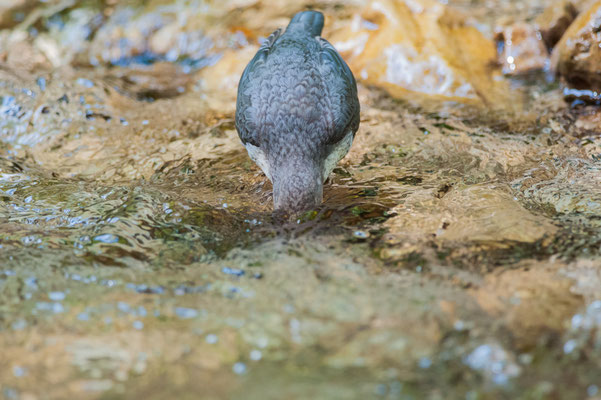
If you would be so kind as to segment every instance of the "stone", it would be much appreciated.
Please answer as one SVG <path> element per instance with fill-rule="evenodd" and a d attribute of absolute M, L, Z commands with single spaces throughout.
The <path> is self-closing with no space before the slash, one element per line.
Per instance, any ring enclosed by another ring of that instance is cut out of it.
<path fill-rule="evenodd" d="M 547 63 L 549 56 L 542 38 L 541 33 L 535 26 L 524 22 L 518 22 L 499 29 L 496 38 L 498 44 L 497 48 L 500 49 L 499 55 L 503 73 L 509 75 L 518 75 L 532 72 L 543 69 Z"/>
<path fill-rule="evenodd" d="M 444 100 L 457 100 L 465 102 L 482 102 L 493 105 L 501 95 L 504 83 L 494 77 L 496 72 L 491 66 L 496 58 L 495 45 L 475 27 L 469 24 L 463 15 L 453 9 L 435 1 L 426 0 L 418 2 L 392 1 L 371 1 L 354 19 L 332 35 L 332 42 L 345 58 L 356 77 L 365 83 L 382 87 L 394 96 L 415 99 L 417 94 L 426 96 L 431 100 L 437 97 Z"/>
<path fill-rule="evenodd" d="M 554 70 L 566 85 L 574 89 L 585 90 L 596 92 L 601 92 L 601 0 L 597 0 L 577 17 L 554 49 L 551 62 Z"/>
<path fill-rule="evenodd" d="M 550 6 L 537 18 L 535 22 L 548 49 L 552 49 L 559 41 L 565 32 L 578 14 L 578 10 L 572 1 L 568 0 L 566 0 L 556 3 L 554 3 Z"/>
<path fill-rule="evenodd" d="M 22 21 L 25 15 L 25 11 L 29 8 L 35 5 L 36 2 L 32 0 L 4 0 L 0 6 L 0 29 L 9 28 L 17 24 Z"/>

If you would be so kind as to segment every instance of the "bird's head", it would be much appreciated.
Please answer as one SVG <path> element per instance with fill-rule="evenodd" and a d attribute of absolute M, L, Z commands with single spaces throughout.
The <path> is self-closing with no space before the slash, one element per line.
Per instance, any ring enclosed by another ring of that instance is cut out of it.
<path fill-rule="evenodd" d="M 274 208 L 277 211 L 294 212 L 302 212 L 317 206 L 322 202 L 323 192 L 323 180 L 321 162 L 312 158 L 308 158 L 292 154 L 285 160 L 271 159 L 270 165 L 271 177 L 273 185 L 273 192 Z"/>

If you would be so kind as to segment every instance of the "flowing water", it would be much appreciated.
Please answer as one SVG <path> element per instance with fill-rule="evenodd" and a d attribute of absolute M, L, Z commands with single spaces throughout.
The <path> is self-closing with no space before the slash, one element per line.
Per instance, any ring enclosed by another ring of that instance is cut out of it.
<path fill-rule="evenodd" d="M 505 78 L 491 62 L 488 46 L 499 18 L 528 21 L 553 4 L 552 0 L 523 2 L 505 0 L 373 2 L 211 1 L 23 1 L 0 8 L 0 227 L 0 397 L 25 400 L 74 398 L 339 399 L 592 399 L 601 397 L 601 148 L 595 108 L 571 109 L 562 97 L 562 88 L 542 74 Z M 324 189 L 323 206 L 285 221 L 272 215 L 271 185 L 248 157 L 234 130 L 236 85 L 242 70 L 257 49 L 259 42 L 304 5 L 323 9 L 327 19 L 324 33 L 347 58 L 358 79 L 362 110 L 361 125 L 350 153 L 334 171 Z"/>

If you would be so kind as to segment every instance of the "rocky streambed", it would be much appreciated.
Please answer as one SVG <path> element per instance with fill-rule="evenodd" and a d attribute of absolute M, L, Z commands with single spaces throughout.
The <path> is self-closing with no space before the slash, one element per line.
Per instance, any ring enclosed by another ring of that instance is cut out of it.
<path fill-rule="evenodd" d="M 0 395 L 7 399 L 117 398 L 348 399 L 592 399 L 601 398 L 601 128 L 599 71 L 601 3 L 550 1 L 396 1 L 308 2 L 240 0 L 226 1 L 57 1 L 10 0 L 0 6 Z M 327 16 L 324 36 L 338 48 L 357 76 L 362 110 L 361 126 L 349 155 L 337 166 L 324 189 L 324 205 L 282 224 L 271 216 L 271 185 L 246 154 L 233 127 L 236 86 L 242 70 L 263 39 L 303 7 L 319 8 Z"/>

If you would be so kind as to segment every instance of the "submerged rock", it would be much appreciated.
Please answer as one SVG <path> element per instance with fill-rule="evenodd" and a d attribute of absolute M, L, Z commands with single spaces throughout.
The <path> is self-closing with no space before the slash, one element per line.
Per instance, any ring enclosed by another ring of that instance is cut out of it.
<path fill-rule="evenodd" d="M 356 15 L 350 27 L 341 29 L 332 37 L 332 42 L 347 60 L 355 75 L 364 82 L 385 88 L 396 97 L 412 97 L 416 93 L 447 99 L 494 103 L 504 85 L 496 79 L 491 65 L 495 59 L 495 47 L 493 42 L 485 37 L 476 27 L 470 25 L 461 14 L 437 2 L 424 0 L 417 2 L 372 1 L 361 13 Z"/>
<path fill-rule="evenodd" d="M 590 7 L 579 15 L 566 32 L 555 48 L 552 61 L 555 71 L 568 86 L 574 89 L 585 90 L 596 92 L 601 92 L 601 34 L 601 1 L 595 1 Z"/>

